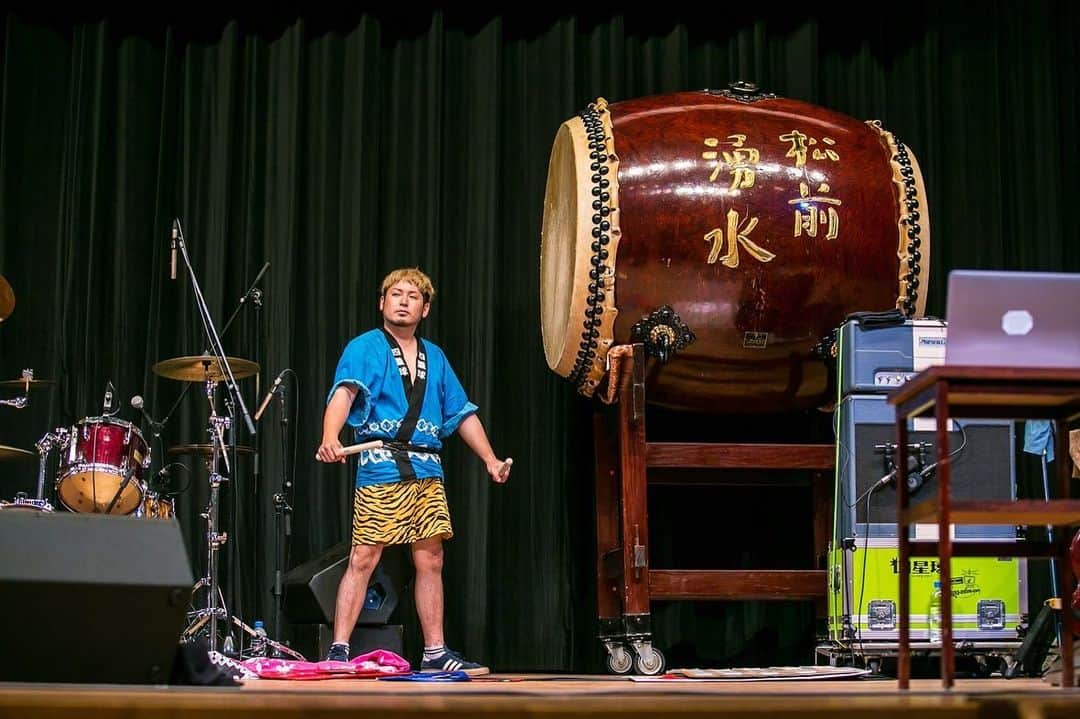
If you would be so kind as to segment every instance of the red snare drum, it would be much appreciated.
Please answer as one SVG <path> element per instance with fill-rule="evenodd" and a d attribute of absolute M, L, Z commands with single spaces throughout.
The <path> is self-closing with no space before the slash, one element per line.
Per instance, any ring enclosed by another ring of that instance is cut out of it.
<path fill-rule="evenodd" d="M 141 505 L 144 489 L 143 474 L 150 461 L 148 448 L 138 428 L 128 422 L 110 417 L 89 417 L 78 422 L 72 429 L 71 441 L 62 458 L 58 482 L 56 487 L 58 500 L 71 511 L 82 513 L 104 513 L 123 484 L 123 489 L 112 510 L 111 514 L 131 514 Z M 130 480 L 124 485 L 130 472 Z"/>

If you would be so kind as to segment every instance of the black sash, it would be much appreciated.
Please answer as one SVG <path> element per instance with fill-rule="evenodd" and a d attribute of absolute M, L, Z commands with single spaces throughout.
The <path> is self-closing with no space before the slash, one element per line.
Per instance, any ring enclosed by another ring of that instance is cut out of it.
<path fill-rule="evenodd" d="M 394 438 L 394 443 L 388 446 L 402 481 L 411 481 L 417 479 L 407 453 L 401 446 L 409 444 L 418 422 L 426 390 L 427 366 L 423 342 L 417 336 L 416 380 L 413 382 L 404 358 L 403 351 L 393 335 L 384 328 L 382 330 L 388 342 L 402 380 L 405 396 L 408 402 L 408 409 Z"/>

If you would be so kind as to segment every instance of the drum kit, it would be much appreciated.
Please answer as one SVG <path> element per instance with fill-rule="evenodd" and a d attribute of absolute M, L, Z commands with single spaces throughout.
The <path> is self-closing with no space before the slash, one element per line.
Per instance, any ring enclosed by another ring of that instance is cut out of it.
<path fill-rule="evenodd" d="M 145 519 L 172 519 L 176 517 L 175 496 L 159 488 L 148 475 L 152 460 L 152 449 L 139 426 L 107 412 L 99 416 L 84 417 L 71 425 L 57 428 L 44 434 L 36 444 L 37 453 L 0 444 L 0 461 L 27 461 L 38 458 L 39 466 L 36 497 L 18 493 L 12 502 L 0 501 L 0 512 L 20 510 L 50 513 L 61 509 L 76 513 L 121 515 Z M 210 494 L 209 508 L 201 515 L 207 520 L 206 574 L 193 586 L 192 593 L 207 588 L 206 606 L 189 614 L 190 623 L 181 638 L 191 640 L 208 624 L 212 644 L 216 644 L 217 620 L 228 620 L 218 585 L 218 552 L 228 535 L 219 528 L 220 487 L 229 477 L 218 472 L 219 461 L 228 468 L 230 452 L 235 456 L 254 453 L 250 446 L 227 446 L 224 433 L 230 425 L 230 417 L 217 414 L 214 398 L 222 374 L 215 356 L 173 358 L 153 366 L 154 373 L 167 379 L 190 381 L 201 374 L 210 406 L 209 431 L 211 442 L 204 444 L 183 444 L 170 447 L 166 452 L 171 456 L 192 456 L 205 460 L 209 472 Z M 229 358 L 235 377 L 241 379 L 257 374 L 258 364 L 236 358 Z M 59 453 L 59 465 L 52 480 L 48 477 L 49 455 L 54 449 Z M 55 382 L 34 380 L 35 386 L 52 386 Z M 21 403 L 7 402 L 13 406 L 26 407 L 26 395 Z M 51 492 L 57 504 L 56 509 L 48 496 Z M 4 381 L 0 386 L 13 386 L 14 382 Z"/>
<path fill-rule="evenodd" d="M 149 477 L 153 448 L 137 424 L 120 419 L 112 406 L 113 387 L 109 383 L 101 415 L 87 417 L 45 433 L 36 443 L 36 452 L 0 444 L 0 463 L 39 460 L 36 497 L 17 492 L 13 501 L 0 500 L 0 512 L 23 511 L 50 513 L 60 509 L 75 513 L 120 515 L 143 519 L 176 519 L 176 492 Z M 197 591 L 206 590 L 205 605 L 188 613 L 189 624 L 180 637 L 183 642 L 206 633 L 210 651 L 218 651 L 218 622 L 233 623 L 254 637 L 255 631 L 226 610 L 219 582 L 218 552 L 229 536 L 219 527 L 221 485 L 232 476 L 231 457 L 255 453 L 252 447 L 226 442 L 226 434 L 238 413 L 254 435 L 254 429 L 235 380 L 256 376 L 260 370 L 258 363 L 225 355 L 191 270 L 206 329 L 215 352 L 163 360 L 151 368 L 159 377 L 188 383 L 177 405 L 189 387 L 202 384 L 209 407 L 208 443 L 179 444 L 168 449 L 166 455 L 195 457 L 204 461 L 209 475 L 209 503 L 200 515 L 206 522 L 205 574 L 192 587 L 193 605 Z M 24 369 L 20 378 L 0 381 L 0 387 L 21 391 L 21 396 L 0 400 L 0 405 L 21 409 L 28 406 L 30 391 L 52 387 L 57 382 L 35 378 L 32 369 Z M 0 275 L 0 323 L 14 310 L 14 294 L 8 282 Z M 149 421 L 154 440 L 158 438 L 165 422 L 156 422 L 143 410 L 140 396 L 131 403 Z M 226 414 L 217 413 L 218 385 L 225 385 Z M 250 300 L 258 307 L 261 297 L 253 284 L 240 303 Z M 57 449 L 59 461 L 54 476 L 49 477 L 49 455 Z M 287 647 L 267 639 L 274 649 L 301 658 Z M 226 631 L 225 652 L 232 642 Z M 181 239 L 184 261 L 191 268 Z"/>
<path fill-rule="evenodd" d="M 140 518 L 172 518 L 176 516 L 174 495 L 157 488 L 147 475 L 152 459 L 152 450 L 138 425 L 116 417 L 115 411 L 80 419 L 70 426 L 60 427 L 46 433 L 36 443 L 37 452 L 0 444 L 0 462 L 39 460 L 37 491 L 35 498 L 19 492 L 13 501 L 0 500 L 0 510 L 23 509 L 53 513 L 55 507 L 45 492 L 50 488 L 59 505 L 70 512 L 124 515 Z M 170 447 L 167 454 L 201 457 L 213 468 L 234 449 L 236 454 L 253 454 L 253 448 L 245 446 L 229 447 L 224 444 L 221 430 L 228 427 L 229 417 L 218 417 L 211 404 L 211 421 L 217 441 L 209 444 L 184 444 Z M 193 366 L 205 368 L 204 379 L 211 402 L 218 381 L 215 377 L 216 358 L 208 357 L 177 357 L 154 365 L 155 374 L 170 379 L 189 381 Z M 233 358 L 237 378 L 247 378 L 259 370 L 255 363 Z M 48 481 L 48 458 L 53 449 L 59 449 L 59 465 L 52 483 Z M 28 393 L 18 398 L 0 400 L 0 404 L 22 408 L 28 405 Z M 31 380 L 28 386 L 38 388 L 56 385 L 53 380 Z M 26 387 L 24 380 L 3 380 L 0 387 Z"/>

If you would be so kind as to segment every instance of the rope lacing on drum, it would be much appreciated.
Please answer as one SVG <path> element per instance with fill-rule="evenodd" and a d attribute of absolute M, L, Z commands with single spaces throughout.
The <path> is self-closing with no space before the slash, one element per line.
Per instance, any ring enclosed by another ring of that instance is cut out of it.
<path fill-rule="evenodd" d="M 568 379 L 580 390 L 586 381 L 589 368 L 595 359 L 598 346 L 599 328 L 602 322 L 603 304 L 607 290 L 605 276 L 608 269 L 605 263 L 609 256 L 608 246 L 611 240 L 611 197 L 607 145 L 607 138 L 601 117 L 606 110 L 606 102 L 601 99 L 579 113 L 585 128 L 588 140 L 591 176 L 592 215 L 591 244 L 592 254 L 590 262 L 588 293 L 586 300 L 588 305 L 582 325 L 581 340 L 576 361 Z"/>
<path fill-rule="evenodd" d="M 906 236 L 908 240 L 906 261 L 908 269 L 904 276 L 905 284 L 905 295 L 901 303 L 905 316 L 912 317 L 916 311 L 920 282 L 919 278 L 921 254 L 921 245 L 920 204 L 915 174 L 907 148 L 896 135 L 883 130 L 880 121 L 872 121 L 874 126 L 890 136 L 896 148 L 896 153 L 892 159 L 899 165 L 904 189 L 904 204 L 907 212 L 901 219 L 901 223 L 907 226 Z"/>

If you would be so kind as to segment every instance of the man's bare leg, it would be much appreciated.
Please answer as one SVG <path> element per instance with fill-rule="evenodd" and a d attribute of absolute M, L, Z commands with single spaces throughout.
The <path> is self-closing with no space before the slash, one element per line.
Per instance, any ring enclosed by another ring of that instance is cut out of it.
<path fill-rule="evenodd" d="M 347 644 L 363 607 L 371 575 L 380 560 L 383 545 L 352 545 L 347 569 L 340 582 L 336 601 L 333 643 Z"/>
<path fill-rule="evenodd" d="M 442 574 L 443 560 L 444 555 L 441 536 L 412 542 L 412 552 L 415 571 L 414 595 L 424 640 L 425 647 L 438 647 L 444 645 L 443 624 L 444 600 Z"/>

